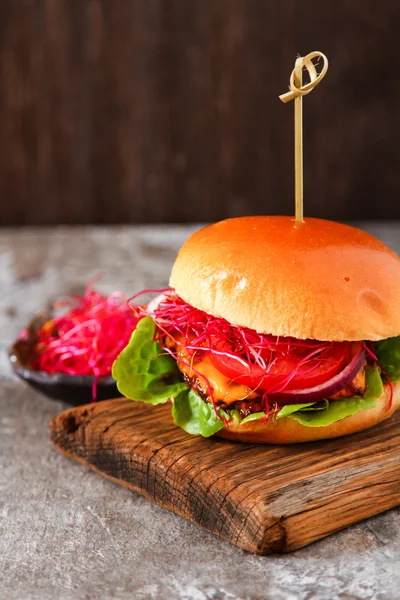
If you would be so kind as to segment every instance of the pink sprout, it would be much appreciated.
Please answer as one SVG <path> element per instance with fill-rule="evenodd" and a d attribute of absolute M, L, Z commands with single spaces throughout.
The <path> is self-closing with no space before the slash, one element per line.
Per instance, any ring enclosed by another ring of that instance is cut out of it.
<path fill-rule="evenodd" d="M 94 375 L 92 394 L 95 400 L 96 394 L 96 383 L 99 377 L 110 375 L 113 362 L 127 344 L 131 334 L 139 320 L 132 312 L 124 295 L 120 292 L 115 292 L 106 297 L 95 291 L 90 282 L 83 296 L 74 295 L 66 301 L 57 303 L 55 307 L 65 306 L 70 308 L 65 313 L 46 322 L 37 332 L 38 340 L 36 347 L 37 355 L 33 368 L 51 373 L 66 373 L 72 375 Z"/>

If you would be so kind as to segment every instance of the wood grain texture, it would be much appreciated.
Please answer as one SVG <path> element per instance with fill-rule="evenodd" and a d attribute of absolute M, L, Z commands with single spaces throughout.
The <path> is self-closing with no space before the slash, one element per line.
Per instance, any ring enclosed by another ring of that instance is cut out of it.
<path fill-rule="evenodd" d="M 218 438 L 205 439 L 189 436 L 173 424 L 168 406 L 151 407 L 123 399 L 70 409 L 52 418 L 50 428 L 52 441 L 60 451 L 117 483 L 139 493 L 167 509 L 200 525 L 243 549 L 259 554 L 294 550 L 359 521 L 400 504 L 400 450 L 398 444 L 400 414 L 367 431 L 341 439 L 293 446 L 262 446 L 232 443 Z"/>
<path fill-rule="evenodd" d="M 396 200 L 400 186 L 400 120 L 397 113 L 400 82 L 391 58 L 397 54 L 397 29 L 392 25 L 400 19 L 400 4 L 389 0 L 363 2 L 361 11 L 359 0 L 332 0 L 322 3 L 311 0 L 282 0 L 278 3 L 256 0 L 3 0 L 0 4 L 0 132 L 0 224 L 203 222 L 244 214 L 290 214 L 293 210 L 293 130 L 292 107 L 282 105 L 277 96 L 285 91 L 297 52 L 304 54 L 316 48 L 325 51 L 330 60 L 330 70 L 323 84 L 305 100 L 305 214 L 339 219 L 400 217 L 400 205 Z"/>

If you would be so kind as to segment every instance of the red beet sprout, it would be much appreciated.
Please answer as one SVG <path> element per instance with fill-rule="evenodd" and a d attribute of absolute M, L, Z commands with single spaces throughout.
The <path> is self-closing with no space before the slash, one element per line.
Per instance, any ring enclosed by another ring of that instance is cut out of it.
<path fill-rule="evenodd" d="M 131 334 L 139 320 L 132 312 L 125 296 L 119 292 L 115 292 L 105 297 L 93 289 L 92 284 L 89 284 L 83 296 L 73 295 L 69 300 L 56 303 L 55 308 L 62 307 L 70 307 L 67 312 L 46 322 L 37 332 L 38 340 L 36 347 L 37 355 L 33 368 L 51 373 L 66 373 L 72 375 L 90 375 L 95 376 L 92 388 L 92 398 L 96 399 L 96 384 L 99 377 L 110 375 L 113 362 L 128 342 Z"/>
<path fill-rule="evenodd" d="M 150 314 L 154 319 L 159 329 L 175 341 L 177 345 L 184 346 L 189 355 L 211 352 L 215 354 L 224 355 L 237 361 L 247 368 L 256 365 L 267 371 L 271 371 L 274 364 L 280 357 L 295 356 L 297 360 L 291 372 L 287 375 L 282 383 L 285 387 L 294 376 L 299 374 L 303 375 L 318 367 L 324 359 L 324 354 L 331 346 L 333 342 L 323 342 L 312 340 L 300 340 L 293 338 L 281 338 L 270 335 L 257 333 L 252 330 L 231 324 L 223 318 L 215 317 L 195 308 L 178 297 L 172 289 L 162 290 L 162 294 L 152 310 L 145 306 L 133 306 L 132 310 L 137 318 Z"/>

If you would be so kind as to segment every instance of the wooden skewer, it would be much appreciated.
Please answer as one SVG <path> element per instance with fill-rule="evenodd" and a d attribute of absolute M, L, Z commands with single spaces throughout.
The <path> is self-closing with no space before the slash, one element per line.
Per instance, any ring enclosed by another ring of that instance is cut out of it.
<path fill-rule="evenodd" d="M 295 215 L 296 221 L 303 222 L 303 104 L 303 96 L 311 92 L 318 83 L 322 80 L 326 73 L 328 68 L 328 59 L 324 54 L 318 51 L 314 51 L 306 56 L 297 58 L 290 79 L 289 88 L 289 92 L 279 96 L 282 102 L 286 103 L 294 99 L 294 109 L 295 159 Z M 321 72 L 317 73 L 315 66 L 312 61 L 314 58 L 323 59 L 323 66 Z M 303 85 L 303 68 L 307 69 L 309 74 L 310 80 L 309 84 Z"/>

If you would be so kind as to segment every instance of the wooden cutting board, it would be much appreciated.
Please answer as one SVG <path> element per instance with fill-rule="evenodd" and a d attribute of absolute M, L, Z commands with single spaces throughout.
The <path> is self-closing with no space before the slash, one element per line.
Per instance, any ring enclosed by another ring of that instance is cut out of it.
<path fill-rule="evenodd" d="M 359 521 L 400 504 L 400 411 L 389 420 L 369 430 L 340 439 L 289 446 L 264 446 L 236 443 L 216 438 L 205 439 L 188 435 L 173 424 L 169 406 L 153 407 L 123 399 L 118 399 L 70 409 L 54 417 L 50 424 L 52 442 L 60 451 L 115 482 L 141 494 L 161 506 L 200 525 L 243 549 L 260 554 L 294 550 Z"/>

